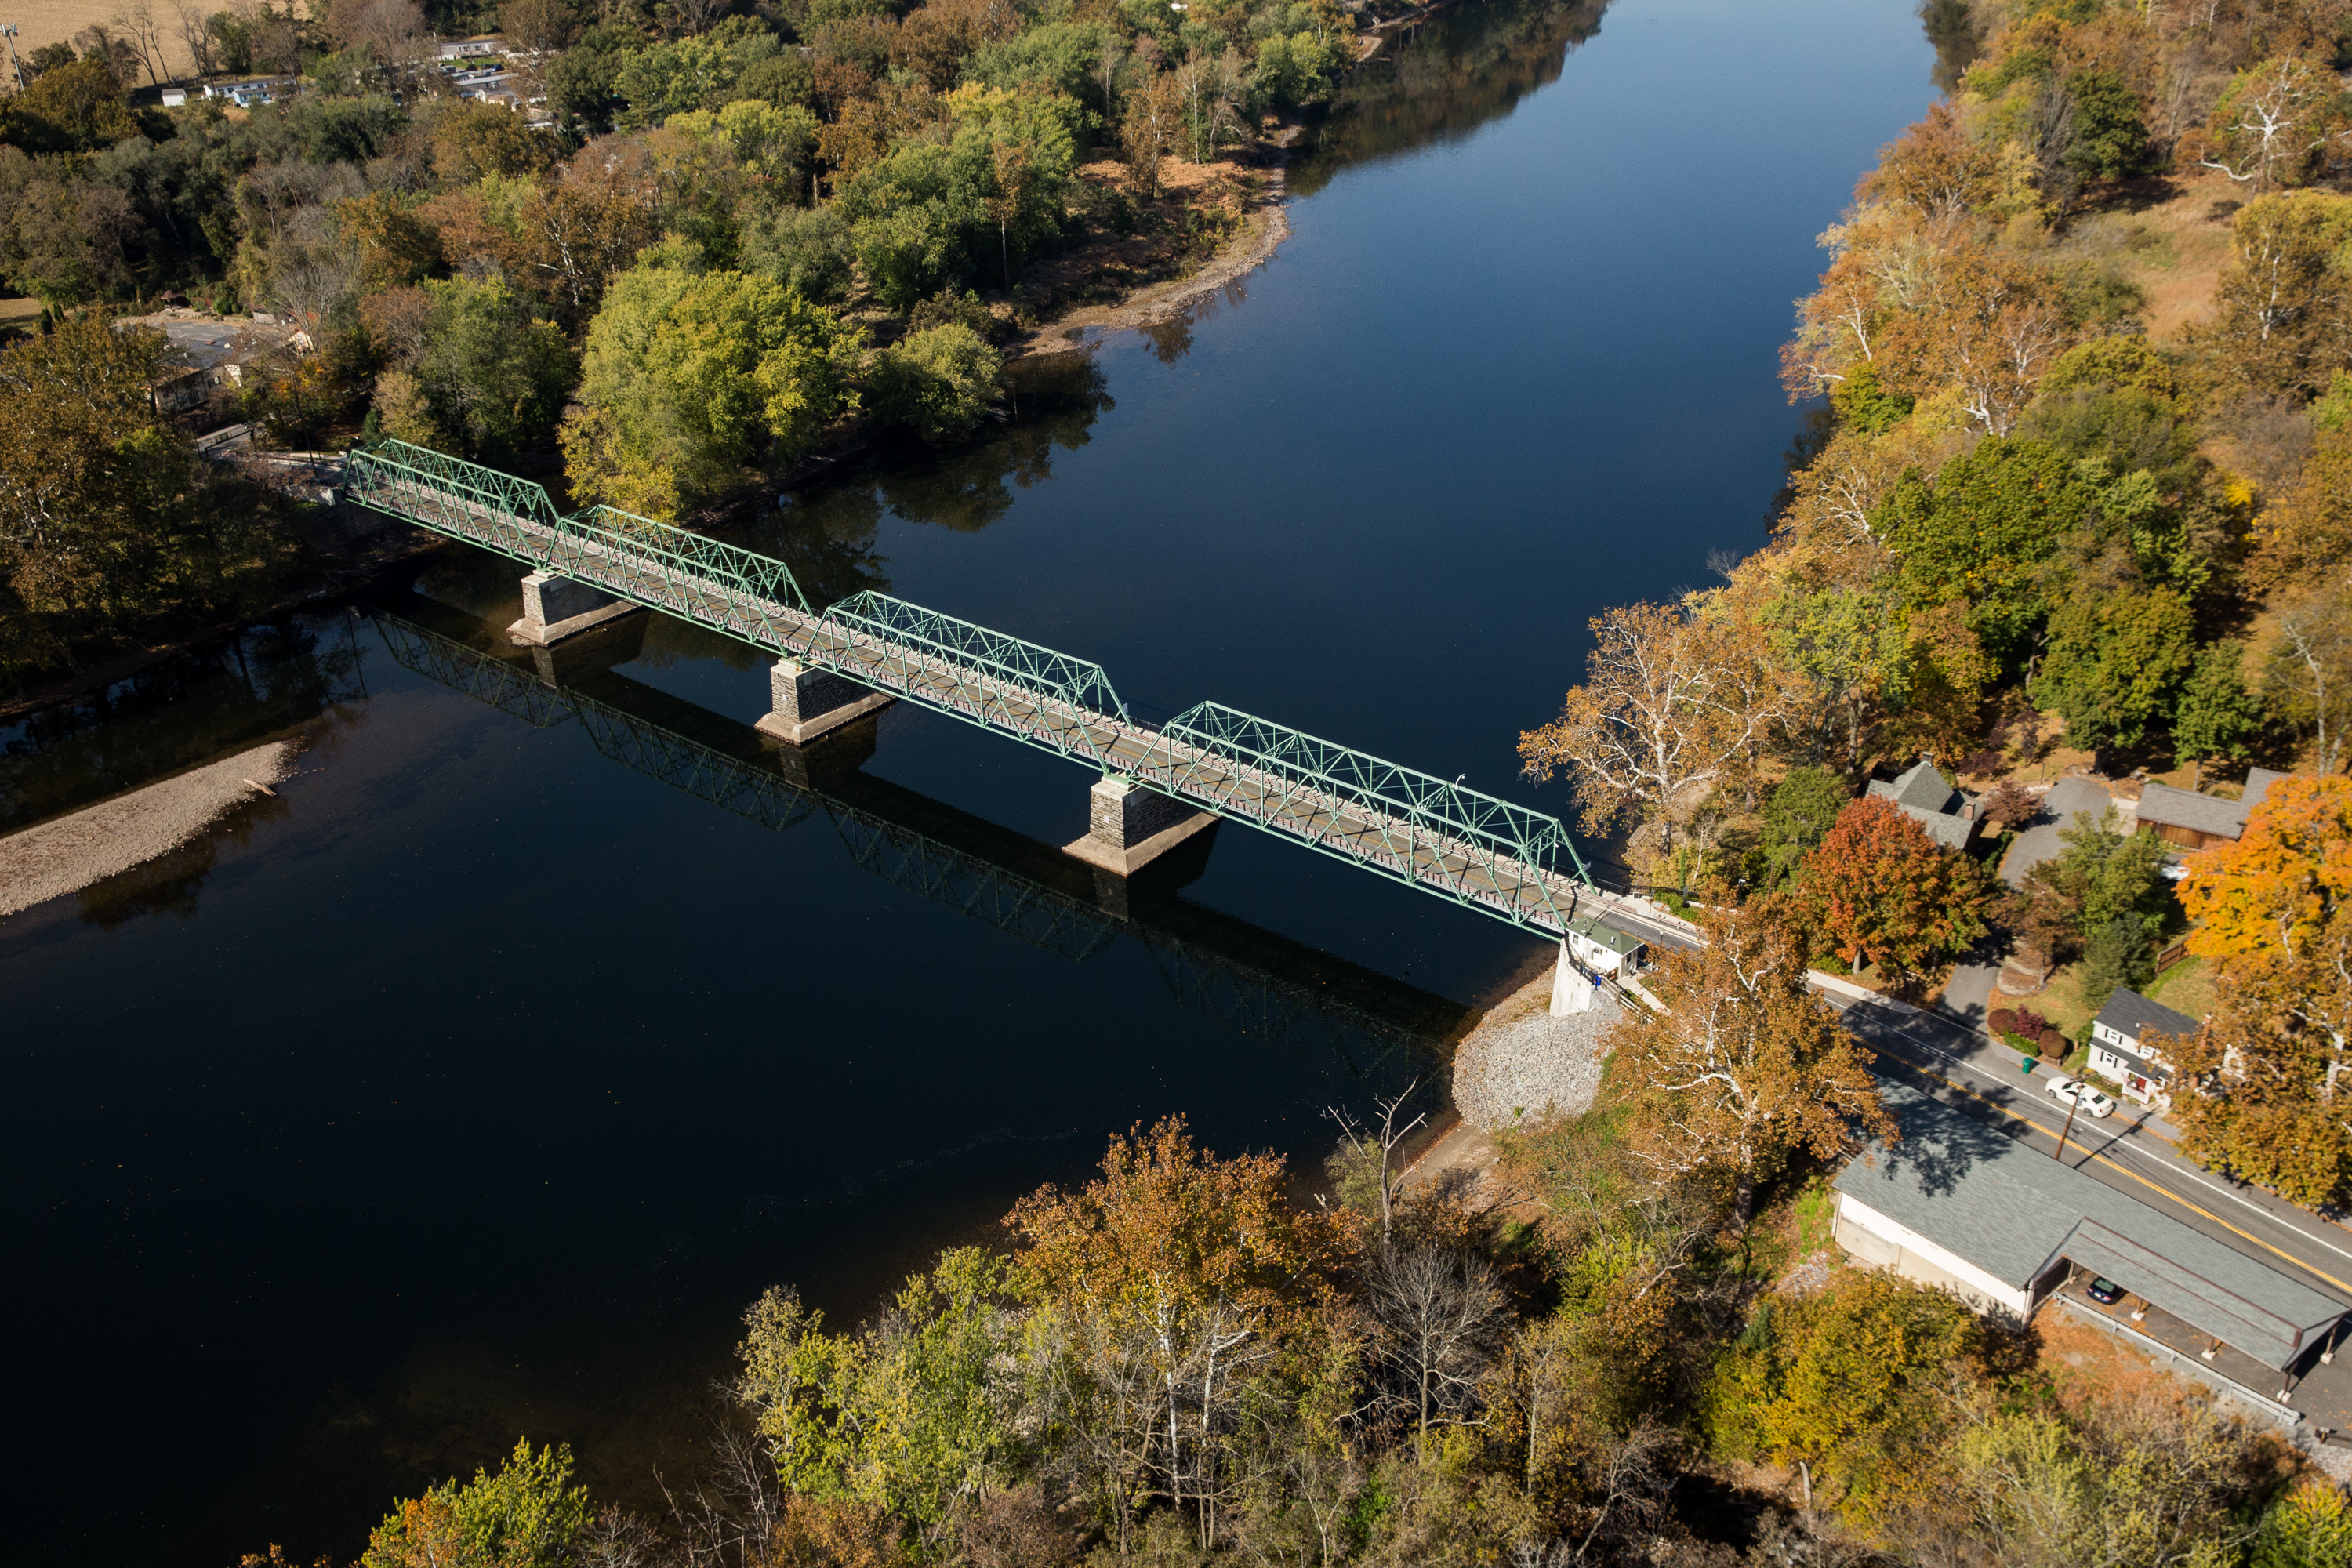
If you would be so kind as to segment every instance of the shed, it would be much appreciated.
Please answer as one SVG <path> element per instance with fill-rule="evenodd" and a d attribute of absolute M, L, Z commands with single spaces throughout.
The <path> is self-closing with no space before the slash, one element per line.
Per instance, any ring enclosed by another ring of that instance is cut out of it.
<path fill-rule="evenodd" d="M 1569 923 L 1565 942 L 1571 955 L 1587 969 L 1599 974 L 1638 973 L 1646 957 L 1647 942 L 1596 917 L 1586 917 Z"/>

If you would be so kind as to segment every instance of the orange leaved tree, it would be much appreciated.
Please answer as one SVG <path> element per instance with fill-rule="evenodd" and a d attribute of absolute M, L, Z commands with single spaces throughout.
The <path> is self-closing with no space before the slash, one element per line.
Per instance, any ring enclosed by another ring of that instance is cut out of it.
<path fill-rule="evenodd" d="M 1867 796 L 1849 802 L 1806 862 L 1806 891 L 1840 952 L 1853 966 L 1870 963 L 1889 978 L 1909 977 L 1937 961 L 1959 956 L 1987 931 L 1992 892 L 1979 867 L 1962 854 L 1937 847 L 1922 827 L 1889 801 Z"/>
<path fill-rule="evenodd" d="M 1242 1381 L 1308 1331 L 1349 1237 L 1339 1215 L 1298 1210 L 1286 1198 L 1286 1162 L 1269 1154 L 1221 1159 L 1194 1146 L 1181 1116 L 1113 1140 L 1097 1179 L 1076 1193 L 1047 1185 L 1020 1203 L 1005 1221 L 1024 1244 L 1019 1261 L 1039 1307 L 1034 1331 L 1043 1392 L 1066 1461 L 1118 1519 L 1124 1553 L 1137 1507 L 1156 1489 L 1179 1507 L 1196 1509 L 1204 1538 L 1213 1536 L 1213 1515 L 1228 1482 L 1225 1452 L 1238 1421 Z"/>
<path fill-rule="evenodd" d="M 2332 776 L 2275 781 L 2237 842 L 2219 845 L 2191 857 L 2179 896 L 2194 921 L 2190 952 L 2219 963 L 2222 1004 L 2203 1030 L 2160 1047 L 2177 1071 L 2172 1107 L 2189 1152 L 2308 1204 L 2336 1195 L 2352 1172 L 2352 1096 L 2338 1096 L 2339 1083 L 2352 1059 L 2352 779 Z"/>
<path fill-rule="evenodd" d="M 1852 1150 L 1859 1137 L 1895 1137 L 1868 1068 L 1872 1059 L 1830 1007 L 1808 988 L 1806 948 L 1774 901 L 1761 900 L 1709 916 L 1702 949 L 1669 952 L 1652 986 L 1664 1006 L 1632 1010 L 1609 1032 L 1620 1090 L 1634 1106 L 1634 1153 L 1663 1181 L 1707 1173 L 1729 1179 L 1737 1218 L 1745 1225 L 1758 1183 L 1770 1179 L 1800 1151 L 1827 1160 Z"/>

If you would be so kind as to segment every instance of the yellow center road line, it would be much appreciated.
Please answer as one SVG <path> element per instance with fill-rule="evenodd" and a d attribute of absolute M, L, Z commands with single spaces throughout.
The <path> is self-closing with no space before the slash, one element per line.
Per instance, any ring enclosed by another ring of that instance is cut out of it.
<path fill-rule="evenodd" d="M 2123 1174 L 2279 1258 L 2327 1282 L 2352 1297 L 2352 1285 L 2242 1229 L 2179 1194 L 2084 1146 L 2083 1152 L 2088 1158 Z M 1898 1056 L 1895 1058 L 1912 1070 L 1985 1105 L 2002 1115 L 2046 1135 L 2053 1135 L 2042 1124 L 1934 1071 Z M 2068 1142 L 2063 1134 L 2056 1134 L 2062 1159 Z"/>

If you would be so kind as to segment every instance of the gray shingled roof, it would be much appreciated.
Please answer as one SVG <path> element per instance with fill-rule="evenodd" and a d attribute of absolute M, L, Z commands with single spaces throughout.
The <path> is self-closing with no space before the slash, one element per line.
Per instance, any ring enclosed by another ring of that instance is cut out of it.
<path fill-rule="evenodd" d="M 2292 775 L 2260 767 L 2250 767 L 2241 803 L 2248 813 L 2264 799 L 2273 783 Z"/>
<path fill-rule="evenodd" d="M 2242 801 L 2228 801 L 2199 793 L 2152 783 L 2144 786 L 2137 815 L 2138 820 L 2233 838 L 2243 831 L 2248 806 Z"/>
<path fill-rule="evenodd" d="M 2024 1289 L 2062 1256 L 2123 1286 L 2155 1306 L 2274 1368 L 2292 1362 L 2347 1310 L 2332 1297 L 2259 1263 L 1959 1111 L 1899 1084 L 1881 1082 L 1882 1098 L 1902 1131 L 1902 1141 L 1849 1163 L 1832 1185 L 2016 1289 Z"/>
<path fill-rule="evenodd" d="M 1949 779 L 1929 760 L 1924 758 L 1890 784 L 1883 781 L 1872 781 L 1865 794 L 1894 801 L 1896 805 L 1932 814 L 1948 813 L 1956 804 L 1956 792 Z"/>
<path fill-rule="evenodd" d="M 2096 1021 L 2136 1041 L 2150 1030 L 2171 1035 L 2192 1035 L 2199 1029 L 2198 1021 L 2130 990 L 2118 987 L 2098 1013 Z"/>

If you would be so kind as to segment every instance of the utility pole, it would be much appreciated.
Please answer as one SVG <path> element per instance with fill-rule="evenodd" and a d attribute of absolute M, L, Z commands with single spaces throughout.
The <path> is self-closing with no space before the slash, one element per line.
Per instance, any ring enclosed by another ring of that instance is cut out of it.
<path fill-rule="evenodd" d="M 0 24 L 0 36 L 7 39 L 12 66 L 16 86 L 16 90 L 20 95 L 27 89 L 21 63 L 17 57 L 15 41 L 19 29 L 15 23 Z"/>
<path fill-rule="evenodd" d="M 2082 1081 L 2077 1079 L 2074 1094 L 2070 1101 L 2070 1108 L 2065 1125 L 2053 1153 L 2053 1160 L 2063 1161 L 2063 1153 L 2083 1096 L 2087 1090 Z"/>

